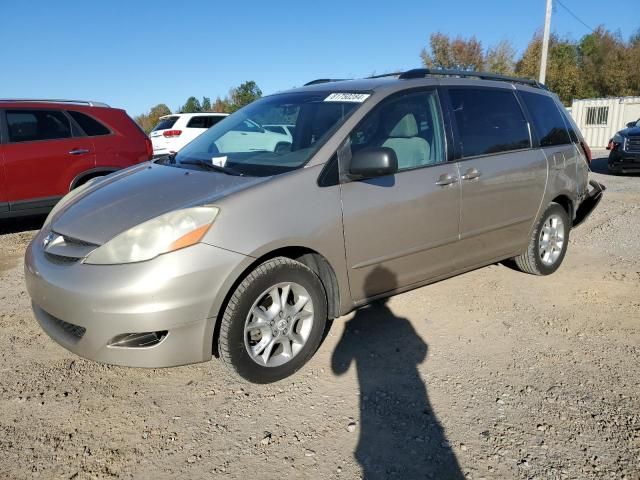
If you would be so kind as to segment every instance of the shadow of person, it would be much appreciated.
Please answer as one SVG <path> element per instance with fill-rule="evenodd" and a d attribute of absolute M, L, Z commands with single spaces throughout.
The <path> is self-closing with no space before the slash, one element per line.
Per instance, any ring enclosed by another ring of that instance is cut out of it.
<path fill-rule="evenodd" d="M 355 457 L 361 465 L 364 480 L 393 478 L 408 479 L 464 479 L 456 458 L 446 439 L 443 429 L 432 412 L 425 385 L 420 376 L 418 365 L 426 358 L 428 346 L 417 334 L 408 320 L 394 315 L 383 300 L 357 311 L 352 319 L 347 322 L 344 333 L 335 350 L 332 359 L 332 370 L 338 375 L 346 373 L 351 363 L 355 362 L 360 388 L 360 435 Z M 376 268 L 367 279 L 365 289 L 371 293 L 372 286 L 397 284 L 393 273 L 383 268 Z"/>

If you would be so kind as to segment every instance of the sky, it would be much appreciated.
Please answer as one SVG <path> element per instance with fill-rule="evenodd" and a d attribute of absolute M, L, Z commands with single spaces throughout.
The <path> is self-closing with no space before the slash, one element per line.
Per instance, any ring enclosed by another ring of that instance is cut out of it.
<path fill-rule="evenodd" d="M 125 109 L 132 115 L 143 113 L 155 104 L 165 103 L 174 111 L 190 96 L 214 98 L 247 80 L 255 80 L 265 95 L 300 85 L 316 78 L 350 78 L 420 67 L 420 50 L 428 44 L 430 34 L 439 31 L 450 35 L 475 36 L 487 47 L 507 38 L 521 52 L 544 21 L 545 0 L 505 0 L 487 1 L 459 0 L 452 2 L 422 0 L 370 1 L 352 0 L 312 2 L 302 0 L 246 1 L 85 0 L 0 0 L 0 98 L 60 98 L 97 100 Z M 605 5 L 599 0 L 562 0 L 584 23 L 594 28 L 601 24 L 627 38 L 640 27 L 638 15 L 621 15 L 633 4 L 632 0 L 608 0 Z M 564 37 L 578 39 L 590 31 L 557 3 L 553 11 L 552 30 Z"/>

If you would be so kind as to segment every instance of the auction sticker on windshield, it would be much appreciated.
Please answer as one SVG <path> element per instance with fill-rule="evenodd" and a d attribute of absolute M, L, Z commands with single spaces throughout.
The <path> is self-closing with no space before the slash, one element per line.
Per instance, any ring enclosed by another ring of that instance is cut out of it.
<path fill-rule="evenodd" d="M 349 102 L 362 103 L 371 95 L 366 93 L 346 93 L 333 93 L 326 97 L 324 101 L 327 102 Z"/>

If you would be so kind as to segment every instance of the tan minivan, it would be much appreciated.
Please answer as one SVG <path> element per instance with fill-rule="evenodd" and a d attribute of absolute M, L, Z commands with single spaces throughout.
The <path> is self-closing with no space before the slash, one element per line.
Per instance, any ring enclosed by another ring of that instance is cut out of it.
<path fill-rule="evenodd" d="M 603 186 L 588 180 L 590 152 L 582 136 L 555 95 L 537 82 L 475 72 L 413 70 L 399 74 L 353 81 L 317 80 L 302 88 L 262 98 L 219 122 L 175 154 L 104 177 L 73 191 L 59 203 L 29 247 L 25 259 L 26 280 L 37 321 L 54 340 L 79 355 L 101 362 L 142 367 L 163 367 L 206 361 L 216 354 L 240 376 L 252 382 L 269 383 L 293 374 L 312 356 L 320 344 L 328 319 L 337 318 L 369 302 L 509 258 L 523 271 L 544 276 L 557 270 L 566 253 L 570 230 L 584 220 L 600 200 Z M 262 130 L 264 125 L 291 125 L 292 136 L 272 151 L 251 143 L 250 129 Z"/>

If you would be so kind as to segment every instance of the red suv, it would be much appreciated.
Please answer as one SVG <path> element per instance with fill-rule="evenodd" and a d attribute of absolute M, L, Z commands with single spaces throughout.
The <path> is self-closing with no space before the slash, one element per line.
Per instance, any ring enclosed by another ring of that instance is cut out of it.
<path fill-rule="evenodd" d="M 64 100 L 0 100 L 0 218 L 47 213 L 68 191 L 91 179 L 150 159 L 153 152 L 150 140 L 124 110 L 112 108 L 102 103 Z"/>

